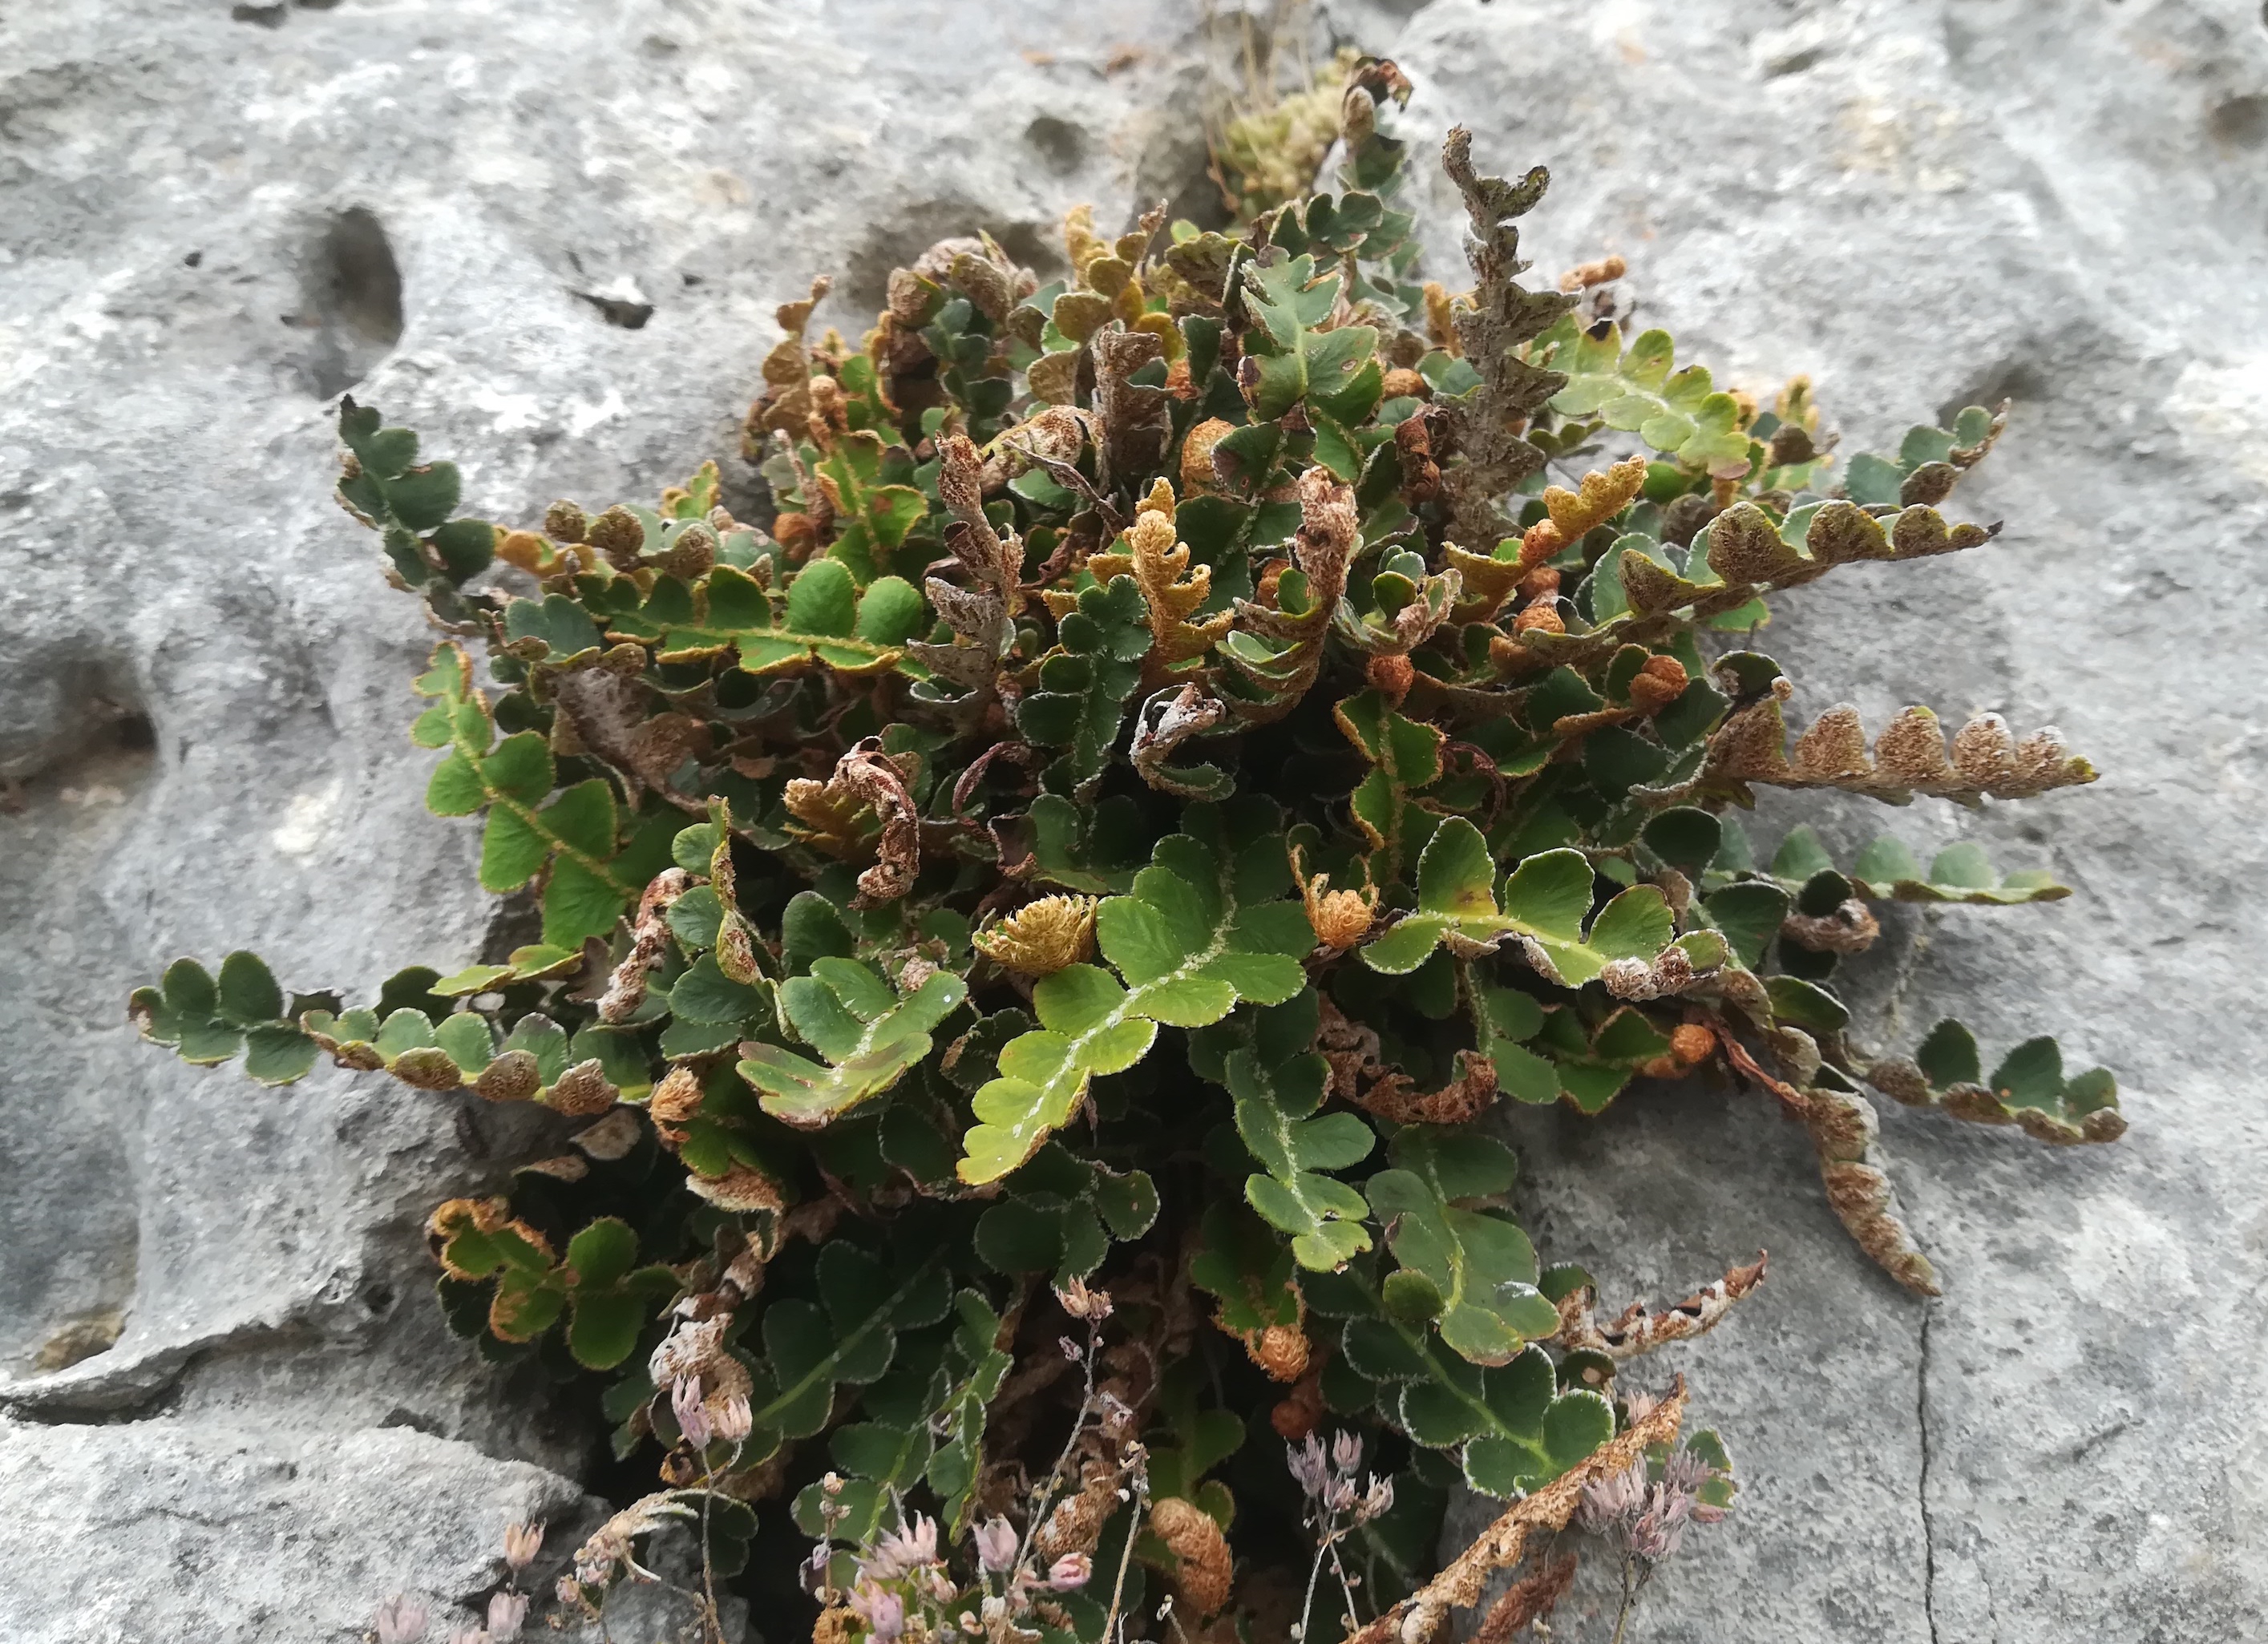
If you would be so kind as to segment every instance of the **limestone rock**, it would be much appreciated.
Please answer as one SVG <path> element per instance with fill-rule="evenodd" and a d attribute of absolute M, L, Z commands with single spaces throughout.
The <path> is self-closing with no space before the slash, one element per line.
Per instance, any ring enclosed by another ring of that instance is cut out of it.
<path fill-rule="evenodd" d="M 1695 1419 L 1725 1433 L 1744 1482 L 1733 1521 L 1697 1534 L 1653 1582 L 1631 1633 L 1653 1644 L 1865 1638 L 1896 1644 L 2244 1636 L 2268 1604 L 2257 1508 L 2268 1435 L 2252 1386 L 2265 1259 L 2250 955 L 2263 943 L 2264 683 L 2257 555 L 2268 524 L 2268 424 L 2257 387 L 2268 353 L 2268 21 L 2252 4 L 2051 7 L 1913 2 L 1712 7 L 1440 0 L 1414 18 L 1395 53 L 1419 84 L 1412 126 L 1471 125 L 1476 156 L 1498 171 L 1547 163 L 1555 180 L 1525 239 L 1541 275 L 1619 253 L 1637 312 L 1727 383 L 1764 394 L 1806 371 L 1846 451 L 1893 448 L 1904 426 L 1968 403 L 2014 399 L 2009 435 L 1953 502 L 2007 531 L 1987 549 L 1915 566 L 1847 570 L 1786 600 L 1759 642 L 1791 671 L 1801 717 L 1850 699 L 1875 723 L 1911 701 L 2055 724 L 2105 773 L 2096 785 L 1971 815 L 1925 800 L 1902 812 L 1771 794 L 1749 825 L 1763 846 L 1808 818 L 1845 854 L 1889 832 L 1922 850 L 1971 837 L 2006 865 L 2050 867 L 2078 893 L 2049 907 L 1895 912 L 1876 950 L 1846 973 L 1866 1041 L 1906 1047 L 1956 1011 L 1996 1046 L 2051 1031 L 2079 1062 L 2112 1067 L 2133 1129 L 2116 1146 L 2062 1150 L 1881 1104 L 1898 1188 L 1948 1294 L 1920 1305 L 1871 1269 L 1821 1203 L 1806 1145 L 1763 1097 L 1667 1093 L 1618 1105 L 1597 1123 L 1556 1112 L 1513 1114 L 1528 1226 L 1545 1258 L 1590 1264 L 1614 1301 L 1675 1295 L 1768 1246 L 1771 1279 L 1719 1332 L 1638 1371 L 1695 1379 Z M 1585 1588 L 1561 1634 L 1602 1638 L 1611 1618 L 1604 1585 Z M 1432 268 L 1454 268 L 1453 199 L 1435 190 Z"/>
<path fill-rule="evenodd" d="M 1044 261 L 1061 209 L 1086 198 L 1112 212 L 1199 186 L 1187 6 L 569 0 L 537 6 L 53 0 L 0 22 L 0 774 L 18 811 L 0 818 L 0 1481 L 19 1515 L 0 1567 L 0 1633 L 25 1642 L 350 1640 L 398 1586 L 447 1604 L 480 1594 L 503 1522 L 597 1513 L 573 1483 L 589 1440 L 440 1331 L 415 1228 L 435 1198 L 484 1186 L 542 1119 L 328 1074 L 275 1093 L 137 1047 L 119 1002 L 171 956 L 255 947 L 291 985 L 365 988 L 407 960 L 468 961 L 511 934 L 472 884 L 473 830 L 424 816 L 406 682 L 431 641 L 411 602 L 381 596 L 370 542 L 331 504 L 328 398 L 350 386 L 463 463 L 471 507 L 526 521 L 554 497 L 649 495 L 713 453 L 739 498 L 755 481 L 730 456 L 779 300 L 835 271 L 848 327 L 895 262 L 973 224 Z M 2262 1343 L 2264 1141 L 2250 1068 L 2268 767 L 2256 554 L 2268 519 L 2268 33 L 2256 0 L 2048 7 L 2003 0 L 1786 0 L 1737 9 L 1646 0 L 1378 0 L 1336 13 L 1403 58 L 1421 87 L 1406 128 L 1423 145 L 1462 119 L 1491 165 L 1556 169 L 1528 241 L 1544 271 L 1618 252 L 1640 312 L 1740 386 L 1808 371 L 1852 451 L 1971 399 L 2015 398 L 2013 431 L 1959 501 L 2009 528 L 1991 549 L 1914 567 L 1851 569 L 1794 600 L 1769 641 L 1815 708 L 1852 695 L 1872 719 L 1909 700 L 2054 723 L 2107 773 L 2097 786 L 1972 817 L 1925 803 L 1887 821 L 1918 847 L 1974 836 L 2007 865 L 2054 867 L 2080 894 L 2046 909 L 1898 913 L 1855 974 L 1866 1035 L 1905 1045 L 1953 1008 L 1999 1044 L 2042 1031 L 2118 1071 L 2134 1130 L 2114 1148 L 2063 1152 L 1897 1110 L 1883 1124 L 1917 1231 L 1950 1279 L 1941 1303 L 1914 1304 L 1852 1251 L 1821 1201 L 1805 1145 L 1756 1098 L 1671 1093 L 1620 1104 L 1604 1119 L 1516 1114 L 1528 1222 L 1547 1259 L 1587 1261 L 1614 1299 L 1671 1293 L 1769 1245 L 1773 1278 L 1725 1329 L 1675 1355 L 1742 1468 L 1742 1505 L 1653 1584 L 1639 1637 L 1773 1644 L 2245 1637 L 2267 1603 L 2268 1433 L 2248 1382 Z M 1855 847 L 1877 817 L 1777 798 L 1757 832 L 1807 817 Z M 1459 275 L 1446 189 L 1429 206 L 1434 273 Z"/>
<path fill-rule="evenodd" d="M 0 1564 L 0 1633 L 15 1640 L 350 1638 L 396 1584 L 453 1596 L 512 1510 L 574 1508 L 592 1434 L 553 1417 L 541 1387 L 482 1365 L 438 1325 L 418 1225 L 438 1198 L 492 1187 L 546 1120 L 325 1071 L 284 1092 L 187 1068 L 134 1042 L 123 994 L 175 954 L 260 950 L 288 986 L 362 991 L 409 961 L 465 962 L 519 937 L 473 880 L 476 832 L 424 815 L 408 682 L 435 637 L 380 582 L 374 543 L 335 506 L 331 400 L 350 387 L 463 464 L 468 509 L 531 522 L 554 497 L 651 496 L 714 453 L 740 501 L 755 481 L 733 453 L 779 303 L 828 271 L 843 294 L 825 318 L 860 325 L 889 270 L 943 234 L 987 227 L 1022 257 L 1058 261 L 1060 213 L 1082 199 L 1125 213 L 1200 180 L 1185 14 L 1171 4 L 983 8 L 888 0 L 843 7 L 604 0 L 519 6 L 91 0 L 9 10 L 0 38 L 0 1403 L 42 1424 L 0 1426 L 0 1465 L 12 1501 L 41 1500 Z"/>
<path fill-rule="evenodd" d="M 506 1524 L 539 1519 L 571 1531 L 584 1509 L 578 1489 L 553 1472 L 525 1463 L 498 1461 L 467 1445 L 402 1428 L 292 1435 L 199 1421 L 150 1420 L 119 1427 L 0 1425 L 0 1485 L 13 1505 L 15 1531 L 0 1560 L 10 1636 L 113 1644 L 205 1638 L 349 1639 L 366 1629 L 376 1602 L 398 1590 L 423 1596 L 441 1639 L 452 1622 L 467 1626 L 505 1574 L 499 1550 Z"/>

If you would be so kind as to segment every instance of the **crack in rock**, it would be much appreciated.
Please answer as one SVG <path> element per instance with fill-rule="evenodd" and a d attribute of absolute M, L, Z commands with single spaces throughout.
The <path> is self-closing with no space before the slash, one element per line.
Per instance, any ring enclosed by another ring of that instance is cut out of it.
<path fill-rule="evenodd" d="M 1932 1454 L 1932 1441 L 1928 1410 L 1931 1324 L 1934 1310 L 1933 1303 L 1923 1303 L 1918 1334 L 1919 1349 L 1917 1378 L 1916 1420 L 1918 1436 L 1919 1463 L 1917 1493 L 1924 1544 L 1924 1608 L 1931 1644 L 1940 1644 L 1935 1610 L 1935 1541 L 1929 1495 Z"/>

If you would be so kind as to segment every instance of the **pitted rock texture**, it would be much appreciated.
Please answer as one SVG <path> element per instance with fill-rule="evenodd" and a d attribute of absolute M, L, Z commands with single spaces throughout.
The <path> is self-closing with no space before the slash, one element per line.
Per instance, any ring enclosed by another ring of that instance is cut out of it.
<path fill-rule="evenodd" d="M 446 1605 L 478 1597 L 508 1520 L 596 1521 L 578 1485 L 592 1436 L 450 1341 L 431 1308 L 417 1223 L 436 1198 L 484 1187 L 540 1120 L 324 1073 L 278 1093 L 136 1046 L 122 999 L 174 954 L 258 949 L 288 984 L 363 989 L 408 961 L 465 962 L 512 936 L 473 884 L 474 831 L 425 816 L 407 682 L 432 639 L 330 498 L 330 396 L 350 386 L 464 466 L 468 507 L 525 521 L 553 497 L 646 496 L 713 454 L 745 498 L 734 432 L 783 300 L 828 271 L 848 328 L 895 263 L 974 225 L 1043 261 L 1068 203 L 1117 211 L 1200 188 L 1191 4 L 989 5 L 916 0 L 342 0 L 335 5 L 68 0 L 0 18 L 0 766 L 23 810 L 0 817 L 0 1478 L 24 1510 L 0 1557 L 0 1633 L 25 1642 L 350 1640 L 396 1587 Z M 1920 848 L 1967 836 L 2077 887 L 2052 907 L 1896 914 L 1855 976 L 1866 1036 L 1903 1046 L 1951 1009 L 1997 1046 L 2043 1031 L 2119 1073 L 2134 1131 L 2113 1148 L 2065 1151 L 1884 1106 L 1902 1195 L 1949 1289 L 1926 1308 L 1895 1290 L 1851 1246 L 1821 1201 L 1807 1146 L 1756 1097 L 1664 1092 L 1606 1115 L 1516 1114 L 1528 1222 L 1547 1258 L 1587 1262 L 1614 1300 L 1670 1295 L 1768 1245 L 1774 1275 L 1721 1332 L 1640 1373 L 1684 1369 L 1742 1469 L 1742 1508 L 1661 1570 L 1636 1627 L 1647 1640 L 1970 1644 L 2251 1637 L 2268 1603 L 2268 1433 L 2250 1389 L 2268 1236 L 2251 1060 L 2268 773 L 2257 562 L 2268 517 L 2268 30 L 2256 0 L 1881 0 L 1706 8 L 1654 0 L 1401 0 L 1340 12 L 1341 28 L 1402 58 L 1422 87 L 1405 128 L 1422 148 L 1462 120 L 1492 169 L 1551 164 L 1557 181 L 1528 231 L 1540 272 L 1617 251 L 1640 309 L 1728 382 L 1763 392 L 1803 370 L 1853 451 L 1974 398 L 2016 400 L 2011 434 L 1958 501 L 2009 528 L 1991 548 L 1920 567 L 1849 569 L 1796 598 L 1766 636 L 1811 710 L 1851 697 L 1874 723 L 1908 701 L 2058 723 L 2105 780 L 2029 806 L 1888 814 L 1768 798 L 1758 837 L 1808 817 L 1848 848 L 1883 825 Z M 1431 194 L 1432 272 L 1458 283 L 1454 199 Z M 1605 1636 L 1590 1585 L 1558 1636 Z"/>
<path fill-rule="evenodd" d="M 979 225 L 1044 264 L 1064 209 L 1090 199 L 1108 213 L 1206 185 L 1184 8 L 615 1 L 239 5 L 100 0 L 0 16 L 0 908 L 11 930 L 0 970 L 0 1479 L 28 1512 L 0 1555 L 0 1633 L 18 1644 L 352 1640 L 396 1588 L 425 1592 L 444 1620 L 513 1516 L 550 1516 L 557 1543 L 600 1511 L 578 1487 L 596 1442 L 525 1374 L 499 1378 L 439 1326 L 419 1224 L 438 1198 L 490 1189 L 535 1143 L 526 1117 L 456 1098 L 428 1102 L 328 1069 L 284 1092 L 186 1068 L 133 1042 L 123 994 L 173 954 L 260 950 L 289 985 L 362 991 L 407 962 L 462 963 L 519 939 L 474 884 L 475 835 L 423 814 L 409 681 L 437 636 L 380 580 L 372 543 L 332 503 L 334 396 L 350 387 L 463 464 L 469 510 L 528 521 L 554 497 L 647 497 L 714 453 L 742 500 L 755 481 L 733 454 L 778 304 L 829 272 L 842 293 L 826 316 L 855 328 L 894 265 Z M 657 1639 L 686 1618 L 654 1609 Z"/>
<path fill-rule="evenodd" d="M 1824 1208 L 1807 1143 L 1762 1095 L 1667 1091 L 1619 1105 L 1597 1123 L 1556 1112 L 1513 1114 L 1528 1227 L 1547 1258 L 1590 1264 L 1613 1302 L 1668 1300 L 1768 1246 L 1771 1280 L 1714 1336 L 1634 1368 L 1635 1385 L 1688 1372 L 1697 1420 L 1725 1433 L 1743 1480 L 1739 1511 L 1660 1568 L 1632 1631 L 1651 1644 L 1860 1638 L 1896 1644 L 2250 1637 L 2268 1610 L 2268 1535 L 2259 1523 L 2268 1434 L 2254 1391 L 2267 1231 L 2249 956 L 2264 940 L 2262 550 L 2268 542 L 2268 20 L 2256 4 L 1787 4 L 1735 8 L 1440 0 L 1414 18 L 1396 54 L 1419 85 L 1413 126 L 1471 125 L 1476 155 L 1499 171 L 1549 164 L 1555 180 L 1525 237 L 1541 276 L 1611 252 L 1627 259 L 1637 326 L 1661 324 L 1723 381 L 1765 394 L 1803 371 L 1848 451 L 1893 448 L 1904 426 L 1979 400 L 2014 400 L 2008 436 L 1953 501 L 1967 517 L 2007 523 L 1986 549 L 1911 567 L 1846 570 L 1790 598 L 1756 642 L 1794 676 L 1798 722 L 1847 699 L 1876 727 L 1907 702 L 2055 725 L 2105 774 L 2096 785 L 1973 814 L 1925 800 L 1904 811 L 1768 794 L 1748 826 L 1767 850 L 1793 821 L 1813 819 L 1845 857 L 1882 832 L 1928 848 L 1975 838 L 2003 865 L 2052 868 L 2075 896 L 2036 908 L 1896 910 L 1875 949 L 1844 974 L 1866 1043 L 1908 1048 L 1942 1015 L 1959 1014 L 1993 1047 L 2053 1032 L 2076 1063 L 2114 1068 L 2132 1130 L 2115 1146 L 2063 1149 L 1880 1102 L 1896 1185 L 1948 1294 L 1923 1305 L 1872 1270 Z M 1554 1636 L 1606 1637 L 1613 1604 L 1591 1583 Z M 1435 270 L 1455 256 L 1454 195 L 1436 187 Z"/>
<path fill-rule="evenodd" d="M 580 1489 L 556 1473 L 402 1427 L 288 1435 L 195 1420 L 138 1421 L 128 1426 L 0 1426 L 0 1484 L 17 1505 L 17 1532 L 24 1549 L 77 1550 L 79 1570 L 11 1568 L 7 1587 L 11 1630 L 26 1637 L 174 1640 L 228 1637 L 324 1638 L 350 1627 L 367 1592 L 390 1593 L 410 1570 L 428 1576 L 436 1636 L 446 1637 L 452 1600 L 466 1625 L 506 1576 L 494 1524 L 542 1519 L 570 1528 L 581 1510 Z"/>

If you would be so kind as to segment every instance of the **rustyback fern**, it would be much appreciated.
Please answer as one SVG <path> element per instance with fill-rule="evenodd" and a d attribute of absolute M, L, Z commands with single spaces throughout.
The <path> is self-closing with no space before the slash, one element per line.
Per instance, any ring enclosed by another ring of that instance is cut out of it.
<path fill-rule="evenodd" d="M 1895 900 L 1983 910 L 2069 893 L 1962 843 L 1924 862 L 1893 837 L 1843 862 L 1807 827 L 1760 859 L 1737 818 L 1764 786 L 1991 806 L 2093 780 L 2053 733 L 1910 708 L 1872 732 L 1841 706 L 1792 732 L 1793 682 L 1753 639 L 1778 596 L 1847 566 L 1984 549 L 1996 532 L 1940 512 L 2005 420 L 1975 408 L 1883 455 L 1839 459 L 1800 380 L 1765 408 L 1608 316 L 1602 263 L 1549 290 L 1522 285 L 1517 227 L 1547 180 L 1482 175 L 1460 130 L 1444 157 L 1469 210 L 1470 291 L 1418 283 L 1392 108 L 1409 89 L 1390 63 L 1346 65 L 1339 189 L 1270 207 L 1234 235 L 1148 216 L 1115 238 L 1071 216 L 1062 275 L 1042 280 L 985 237 L 944 242 L 893 276 L 877 327 L 855 348 L 792 302 L 747 431 L 770 501 L 737 518 L 710 463 L 652 505 L 559 503 L 524 528 L 460 517 L 459 473 L 372 409 L 342 401 L 341 498 L 446 635 L 413 684 L 431 811 L 478 826 L 480 883 L 532 908 L 539 939 L 451 974 L 405 969 L 367 1003 L 284 991 L 254 956 L 175 964 L 130 1007 L 147 1038 L 277 1084 L 332 1062 L 560 1115 L 541 1149 L 431 1217 L 446 1315 L 490 1356 L 596 1377 L 619 1456 L 658 1455 L 662 1486 L 578 1556 L 567 1596 L 594 1606 L 656 1530 L 699 1521 L 716 1577 L 766 1542 L 807 1536 L 817 1637 L 1073 1640 L 1174 1636 L 1422 1638 L 1570 1518 L 1612 1528 L 1627 1559 L 1667 1555 L 1642 1507 L 1676 1492 L 1702 1523 L 1731 1502 L 1729 1462 L 1712 1435 L 1675 1447 L 1683 1402 L 1617 1388 L 1635 1355 L 1710 1328 L 1764 1278 L 1761 1259 L 1668 1311 L 1602 1317 L 1589 1274 L 1544 1265 L 1511 1212 L 1516 1157 L 1487 1131 L 1499 1104 L 1603 1108 L 1638 1079 L 1703 1077 L 1767 1093 L 1816 1143 L 1827 1199 L 1868 1255 L 1918 1291 L 1937 1279 L 1899 1213 L 1866 1090 L 2060 1143 L 2112 1140 L 2123 1127 L 2112 1080 L 2035 1038 L 1995 1065 L 1950 1021 L 1904 1055 L 1862 1046 L 1833 978 Z M 1437 1574 L 1432 1543 L 1452 1486 L 1509 1504 L 1482 1540 Z M 1555 1562 L 1498 1603 L 1495 1637 L 1565 1585 Z"/>

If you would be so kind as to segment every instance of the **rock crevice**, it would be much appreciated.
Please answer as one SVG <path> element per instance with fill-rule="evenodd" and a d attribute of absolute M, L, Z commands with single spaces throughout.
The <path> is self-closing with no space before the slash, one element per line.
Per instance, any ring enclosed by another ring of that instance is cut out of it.
<path fill-rule="evenodd" d="M 478 1594 L 506 1521 L 595 1513 L 575 1479 L 590 1440 L 446 1336 L 413 1229 L 427 1204 L 490 1180 L 461 1109 L 328 1074 L 276 1093 L 137 1048 L 118 1002 L 175 954 L 256 948 L 291 987 L 370 987 L 404 962 L 470 963 L 497 913 L 474 886 L 472 832 L 425 816 L 408 685 L 431 639 L 331 501 L 328 396 L 348 384 L 463 462 L 472 506 L 528 522 L 554 497 L 646 497 L 732 446 L 782 300 L 824 270 L 868 283 L 925 233 L 987 227 L 1039 256 L 1069 204 L 1128 210 L 1199 175 L 1191 12 L 1174 0 L 1002 8 L 898 0 L 824 9 L 584 0 L 509 7 L 173 5 L 157 0 L 57 0 L 0 19 L 0 1487 L 27 1508 L 0 1556 L 0 1633 L 24 1644 L 220 1637 L 251 1644 L 357 1638 L 385 1593 Z M 2268 1280 L 2257 1185 L 2268 1168 L 2248 1046 L 2268 860 L 2258 546 L 2268 533 L 2268 187 L 2255 105 L 2268 93 L 2268 32 L 2252 0 L 2136 0 L 2111 8 L 1902 0 L 1712 9 L 1657 0 L 1344 0 L 1327 26 L 1399 56 L 1420 87 L 1407 128 L 1421 149 L 1462 121 L 1487 165 L 1554 168 L 1528 241 L 1545 271 L 1617 253 L 1637 316 L 1751 393 L 1805 371 L 1853 451 L 1979 393 L 2016 400 L 2011 432 L 1961 501 L 2010 529 L 1976 555 L 1839 573 L 1757 637 L 1799 680 L 1799 710 L 1850 698 L 1871 721 L 1910 701 L 2056 724 L 2108 774 L 2094 788 L 1979 813 L 1767 801 L 1757 837 L 1809 818 L 1845 853 L 1889 831 L 1918 849 L 1975 838 L 2010 866 L 2051 866 L 2081 893 L 2053 906 L 1896 919 L 1848 974 L 1863 1036 L 1900 1049 L 1954 1009 L 1997 1045 L 2046 1031 L 2119 1074 L 2133 1131 L 2114 1148 L 2054 1151 L 1925 1112 L 1884 1112 L 1903 1199 L 1949 1291 L 1923 1317 L 1852 1249 L 1822 1202 L 1808 1146 L 1748 1097 L 1683 1091 L 1624 1099 L 1598 1122 L 1550 1111 L 1509 1116 L 1538 1246 L 1632 1295 L 1769 1247 L 1772 1282 L 1677 1362 L 1742 1470 L 1741 1508 L 1663 1569 L 1638 1624 L 1648 1644 L 2248 1636 L 2268 1603 L 2263 1489 L 2238 1459 L 2267 1456 L 2249 1301 Z M 1457 277 L 1454 200 L 1419 184 L 1433 273 Z"/>

